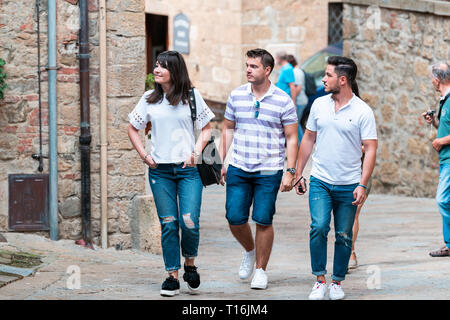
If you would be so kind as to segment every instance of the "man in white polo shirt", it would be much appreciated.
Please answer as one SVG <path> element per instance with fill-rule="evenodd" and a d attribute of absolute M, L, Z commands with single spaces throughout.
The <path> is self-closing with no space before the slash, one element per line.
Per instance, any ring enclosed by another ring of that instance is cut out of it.
<path fill-rule="evenodd" d="M 377 135 L 374 115 L 371 108 L 359 98 L 358 87 L 356 83 L 357 67 L 353 60 L 345 57 L 335 56 L 328 58 L 328 64 L 323 81 L 327 95 L 316 99 L 312 105 L 305 132 L 298 154 L 297 177 L 302 177 L 303 170 L 316 143 L 316 148 L 312 157 L 313 163 L 310 180 L 309 203 L 311 217 L 310 248 L 312 272 L 317 278 L 309 298 L 313 300 L 324 299 L 327 291 L 326 281 L 327 237 L 330 229 L 331 211 L 333 211 L 335 232 L 335 246 L 333 266 L 332 282 L 329 287 L 329 298 L 335 300 L 345 298 L 340 282 L 345 279 L 352 246 L 352 228 L 357 207 L 366 197 L 365 190 L 375 164 L 377 144 Z M 300 179 L 295 191 L 300 195 L 304 194 L 306 189 L 305 179 Z M 362 172 L 361 170 L 362 144 L 365 149 L 365 155 Z"/>

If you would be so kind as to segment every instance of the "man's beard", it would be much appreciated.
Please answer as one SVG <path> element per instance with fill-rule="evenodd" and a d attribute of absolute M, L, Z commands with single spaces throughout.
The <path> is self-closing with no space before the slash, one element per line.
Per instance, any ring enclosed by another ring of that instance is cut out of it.
<path fill-rule="evenodd" d="M 339 94 L 340 92 L 340 87 L 338 86 L 334 86 L 336 87 L 329 87 L 329 88 L 328 92 L 332 94 Z"/>
<path fill-rule="evenodd" d="M 253 77 L 253 79 L 251 82 L 249 79 L 249 82 L 255 85 L 260 85 L 264 83 L 265 82 L 265 78 L 263 77 L 259 78 Z"/>

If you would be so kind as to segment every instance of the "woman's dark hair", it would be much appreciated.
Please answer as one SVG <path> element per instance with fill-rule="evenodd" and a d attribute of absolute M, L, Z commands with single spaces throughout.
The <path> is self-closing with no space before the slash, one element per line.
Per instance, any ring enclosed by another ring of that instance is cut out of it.
<path fill-rule="evenodd" d="M 288 56 L 287 54 L 287 59 L 288 63 L 289 63 L 294 67 L 296 67 L 298 63 L 297 62 L 297 61 L 294 56 L 289 54 Z"/>
<path fill-rule="evenodd" d="M 273 70 L 275 62 L 273 57 L 269 52 L 264 49 L 256 48 L 258 49 L 249 50 L 246 54 L 248 58 L 257 58 L 257 57 L 261 58 L 261 63 L 265 69 L 268 65 L 271 69 L 271 73 Z"/>
<path fill-rule="evenodd" d="M 169 71 L 172 84 L 170 91 L 166 93 L 166 97 L 171 105 L 176 106 L 181 102 L 186 105 L 189 100 L 189 91 L 192 85 L 190 80 L 185 62 L 181 54 L 175 51 L 166 51 L 158 54 L 156 61 L 159 65 Z M 146 101 L 150 104 L 160 103 L 163 100 L 164 92 L 161 85 L 155 82 L 155 90 L 147 97 Z"/>
<path fill-rule="evenodd" d="M 350 84 L 353 92 L 356 96 L 360 97 L 359 93 L 359 89 L 356 80 L 357 73 L 358 69 L 356 63 L 351 59 L 346 57 L 338 56 L 330 56 L 327 61 L 329 65 L 335 66 L 335 71 L 338 77 L 345 76 Z"/>

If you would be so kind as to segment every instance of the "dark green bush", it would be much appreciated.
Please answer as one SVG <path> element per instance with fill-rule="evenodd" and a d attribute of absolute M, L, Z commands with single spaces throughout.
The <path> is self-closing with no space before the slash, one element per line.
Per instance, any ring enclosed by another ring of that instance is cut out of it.
<path fill-rule="evenodd" d="M 6 75 L 8 74 L 4 73 L 3 66 L 4 66 L 6 62 L 2 59 L 0 57 L 0 99 L 3 99 L 4 97 L 4 91 L 7 87 L 7 85 L 5 81 L 5 78 L 8 76 Z"/>
<path fill-rule="evenodd" d="M 151 73 L 149 73 L 146 78 L 145 85 L 145 90 L 147 91 L 153 89 L 154 89 L 154 75 Z"/>

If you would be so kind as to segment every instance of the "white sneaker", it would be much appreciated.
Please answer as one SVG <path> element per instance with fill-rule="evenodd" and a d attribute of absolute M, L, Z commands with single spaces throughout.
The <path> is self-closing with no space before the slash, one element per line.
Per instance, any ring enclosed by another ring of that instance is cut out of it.
<path fill-rule="evenodd" d="M 268 278 L 265 272 L 262 268 L 260 268 L 255 270 L 255 273 L 251 283 L 251 288 L 254 289 L 265 289 L 267 288 Z"/>
<path fill-rule="evenodd" d="M 344 292 L 342 289 L 341 285 L 333 282 L 329 286 L 329 298 L 332 300 L 339 300 L 344 298 L 345 296 Z"/>
<path fill-rule="evenodd" d="M 243 253 L 243 258 L 239 271 L 239 278 L 243 280 L 247 279 L 248 278 L 252 275 L 256 259 L 255 249 L 251 251 Z"/>
<path fill-rule="evenodd" d="M 309 296 L 309 300 L 323 300 L 325 297 L 327 290 L 327 288 L 326 283 L 324 283 L 316 282 L 313 287 L 311 292 Z"/>

